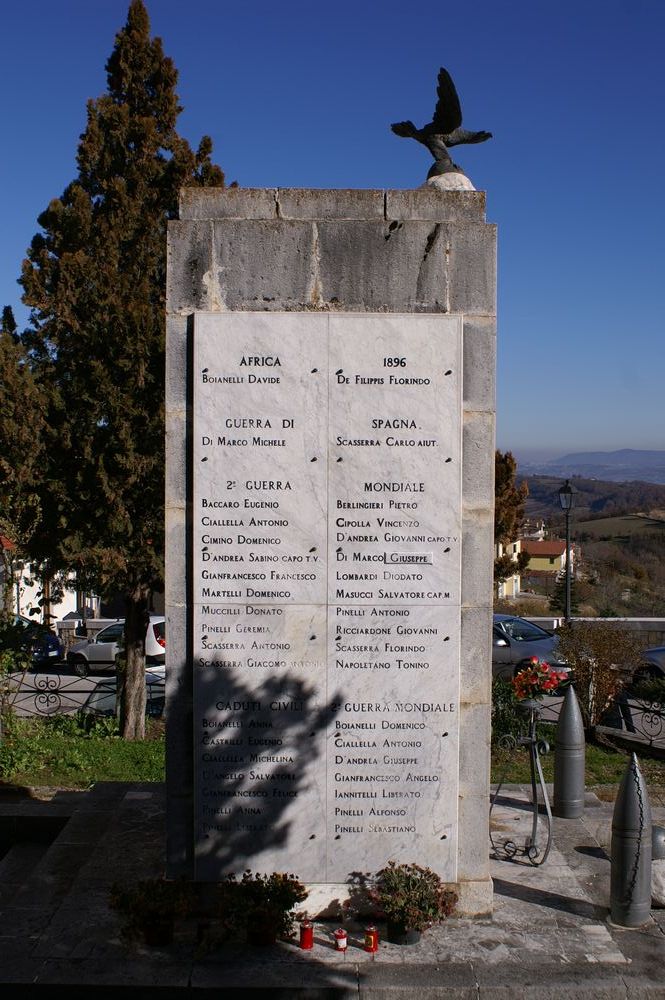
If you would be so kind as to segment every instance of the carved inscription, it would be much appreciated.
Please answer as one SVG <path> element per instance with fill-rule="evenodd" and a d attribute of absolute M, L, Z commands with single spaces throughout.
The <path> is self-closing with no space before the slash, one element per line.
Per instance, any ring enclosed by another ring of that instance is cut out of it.
<path fill-rule="evenodd" d="M 194 676 L 197 878 L 216 879 L 225 871 L 290 869 L 312 883 L 345 881 L 352 870 L 377 870 L 391 857 L 420 861 L 454 881 L 457 832 L 460 572 L 461 320 L 453 316 L 374 314 L 196 314 L 193 351 L 192 623 Z"/>

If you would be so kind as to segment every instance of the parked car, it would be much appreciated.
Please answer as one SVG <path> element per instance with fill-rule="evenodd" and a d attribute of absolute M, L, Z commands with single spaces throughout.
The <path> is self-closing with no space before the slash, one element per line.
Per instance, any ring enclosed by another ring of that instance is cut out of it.
<path fill-rule="evenodd" d="M 116 677 L 109 677 L 98 682 L 82 707 L 82 711 L 97 716 L 112 716 L 116 714 L 116 708 L 117 686 Z M 164 715 L 165 695 L 165 675 L 163 666 L 154 666 L 146 669 L 146 716 L 153 718 L 160 718 Z"/>
<path fill-rule="evenodd" d="M 84 640 L 72 646 L 67 653 L 67 663 L 78 676 L 85 677 L 87 673 L 114 670 L 117 656 L 124 634 L 125 619 L 119 619 L 98 632 L 94 638 Z M 145 642 L 146 665 L 164 665 L 166 644 L 165 633 L 165 618 L 161 616 L 150 616 Z"/>
<path fill-rule="evenodd" d="M 47 626 L 29 619 L 21 615 L 15 615 L 14 624 L 20 626 L 25 630 L 25 644 L 21 644 L 30 654 L 32 670 L 42 668 L 62 662 L 64 658 L 64 648 L 59 636 Z"/>
<path fill-rule="evenodd" d="M 547 662 L 558 669 L 567 669 L 567 665 L 557 653 L 558 637 L 550 632 L 522 618 L 504 614 L 493 614 L 493 625 L 492 676 L 509 679 L 533 657 Z"/>
<path fill-rule="evenodd" d="M 643 680 L 660 680 L 665 679 L 665 646 L 647 648 L 642 652 L 640 661 L 633 675 L 633 682 L 636 683 Z"/>

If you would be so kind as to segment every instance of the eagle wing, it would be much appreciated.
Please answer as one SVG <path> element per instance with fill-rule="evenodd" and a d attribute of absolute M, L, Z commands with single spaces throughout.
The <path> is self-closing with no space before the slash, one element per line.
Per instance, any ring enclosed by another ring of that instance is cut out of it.
<path fill-rule="evenodd" d="M 438 75 L 437 94 L 438 98 L 432 123 L 428 128 L 437 133 L 446 135 L 452 132 L 462 124 L 462 113 L 457 92 L 451 77 L 445 68 L 441 67 Z"/>

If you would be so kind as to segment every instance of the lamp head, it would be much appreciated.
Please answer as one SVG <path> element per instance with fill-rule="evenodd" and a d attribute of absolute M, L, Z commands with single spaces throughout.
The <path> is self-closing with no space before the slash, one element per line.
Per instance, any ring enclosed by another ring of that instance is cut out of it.
<path fill-rule="evenodd" d="M 574 505 L 574 496 L 578 491 L 571 485 L 568 478 L 558 491 L 559 500 L 561 508 L 566 512 L 570 511 Z"/>

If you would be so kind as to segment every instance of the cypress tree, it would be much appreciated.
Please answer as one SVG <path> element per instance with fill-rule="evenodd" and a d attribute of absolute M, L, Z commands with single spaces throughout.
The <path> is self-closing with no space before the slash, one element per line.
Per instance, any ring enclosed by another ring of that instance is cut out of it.
<path fill-rule="evenodd" d="M 561 615 L 565 614 L 566 583 L 565 578 L 565 573 L 562 572 L 556 579 L 553 592 L 549 599 L 549 609 L 552 614 Z M 574 574 L 571 578 L 571 598 L 570 615 L 578 615 L 580 603 L 579 599 L 577 582 Z"/>
<path fill-rule="evenodd" d="M 528 491 L 526 481 L 516 486 L 517 463 L 511 452 L 503 453 L 497 450 L 495 454 L 495 495 L 494 542 L 506 545 L 516 541 L 521 528 Z M 496 584 L 515 574 L 523 572 L 529 561 L 528 553 L 518 553 L 516 560 L 505 554 L 494 559 L 494 578 Z"/>
<path fill-rule="evenodd" d="M 0 601 L 0 616 L 9 617 L 12 603 L 13 558 L 26 558 L 30 542 L 40 518 L 39 483 L 41 477 L 43 460 L 43 444 L 44 400 L 31 371 L 26 354 L 17 337 L 17 329 L 11 307 L 4 307 L 0 327 L 0 533 L 13 547 L 0 544 L 0 567 L 2 575 Z"/>
<path fill-rule="evenodd" d="M 118 33 L 107 66 L 108 92 L 87 104 L 87 126 L 80 140 L 77 158 L 78 176 L 38 219 L 41 230 L 33 239 L 22 271 L 23 301 L 32 308 L 30 329 L 25 335 L 35 373 L 49 393 L 47 456 L 49 488 L 42 528 L 34 546 L 55 565 L 76 570 L 102 594 L 123 593 L 126 610 L 125 644 L 126 662 L 121 710 L 121 732 L 127 739 L 143 737 L 145 704 L 144 647 L 152 590 L 161 588 L 163 576 L 164 396 L 164 317 L 167 220 L 176 216 L 179 190 L 183 185 L 224 186 L 223 172 L 211 162 L 211 140 L 204 136 L 196 154 L 175 129 L 180 109 L 176 92 L 177 70 L 164 54 L 160 38 L 151 38 L 149 18 L 142 0 L 131 0 L 126 26 Z"/>

